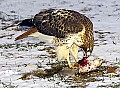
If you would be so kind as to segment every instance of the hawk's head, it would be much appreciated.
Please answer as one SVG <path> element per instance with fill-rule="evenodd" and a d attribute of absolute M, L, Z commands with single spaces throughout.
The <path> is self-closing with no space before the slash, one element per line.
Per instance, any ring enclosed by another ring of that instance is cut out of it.
<path fill-rule="evenodd" d="M 84 51 L 84 56 L 89 57 L 91 54 L 93 50 L 94 44 L 94 36 L 92 31 L 89 35 L 92 35 L 88 37 L 88 35 L 87 35 L 85 40 L 83 41 L 85 41 L 82 47 Z"/>

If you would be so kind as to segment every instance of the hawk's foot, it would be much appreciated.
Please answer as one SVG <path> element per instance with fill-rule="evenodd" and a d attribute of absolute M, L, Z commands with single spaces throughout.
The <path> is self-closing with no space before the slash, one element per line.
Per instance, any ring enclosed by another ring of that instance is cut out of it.
<path fill-rule="evenodd" d="M 70 68 L 77 69 L 75 68 L 79 68 L 78 67 L 72 64 L 68 64 Z"/>

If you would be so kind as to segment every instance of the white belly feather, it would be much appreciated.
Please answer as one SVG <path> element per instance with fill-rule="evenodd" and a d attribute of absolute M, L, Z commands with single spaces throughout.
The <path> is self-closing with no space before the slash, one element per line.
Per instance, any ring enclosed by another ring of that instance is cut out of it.
<path fill-rule="evenodd" d="M 35 37 L 39 38 L 39 39 L 49 43 L 52 43 L 53 39 L 54 38 L 56 37 L 52 36 L 45 35 L 39 32 L 34 32 L 36 33 L 33 33 L 27 36 Z"/>

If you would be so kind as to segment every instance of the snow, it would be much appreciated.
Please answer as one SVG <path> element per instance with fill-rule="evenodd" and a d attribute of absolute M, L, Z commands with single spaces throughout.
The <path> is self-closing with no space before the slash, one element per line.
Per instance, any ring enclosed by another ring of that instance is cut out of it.
<path fill-rule="evenodd" d="M 61 88 L 68 87 L 72 85 L 76 85 L 74 83 L 72 84 L 66 83 L 59 78 L 57 77 L 43 79 L 41 78 L 36 78 L 29 80 L 23 80 L 19 79 L 22 75 L 23 73 L 38 69 L 36 64 L 40 63 L 41 65 L 46 66 L 46 63 L 53 62 L 56 60 L 52 59 L 47 59 L 50 55 L 47 51 L 43 50 L 44 51 L 39 51 L 45 47 L 54 46 L 49 44 L 38 45 L 37 47 L 31 46 L 27 44 L 28 42 L 33 43 L 37 43 L 41 42 L 41 41 L 35 38 L 27 38 L 21 41 L 17 42 L 14 41 L 15 37 L 23 33 L 25 31 L 18 31 L 12 30 L 12 27 L 9 28 L 5 30 L 1 30 L 2 27 L 5 26 L 9 25 L 13 23 L 12 21 L 21 20 L 25 19 L 26 18 L 30 18 L 34 16 L 35 14 L 44 9 L 53 8 L 59 8 L 70 9 L 81 12 L 91 19 L 94 25 L 94 31 L 105 32 L 109 32 L 111 33 L 98 34 L 100 33 L 95 33 L 95 43 L 96 43 L 93 51 L 92 56 L 102 58 L 109 62 L 108 64 L 112 65 L 116 65 L 120 66 L 119 63 L 117 65 L 116 62 L 120 62 L 120 26 L 120 0 L 0 0 L 0 88 L 2 88 L 5 86 L 9 87 L 13 86 L 19 88 L 44 88 L 42 87 L 48 88 L 52 88 L 56 87 Z M 111 78 L 111 79 L 108 77 L 104 78 L 104 80 L 105 81 L 85 83 L 89 85 L 85 88 L 95 88 L 100 85 L 111 84 L 109 83 L 115 82 L 120 83 L 120 79 L 118 78 Z M 14 34 L 14 35 L 1 38 L 3 34 L 7 35 Z M 20 44 L 21 45 L 17 48 L 16 44 Z M 79 53 L 79 58 L 81 54 L 82 53 Z M 102 35 L 105 38 L 101 38 Z"/>

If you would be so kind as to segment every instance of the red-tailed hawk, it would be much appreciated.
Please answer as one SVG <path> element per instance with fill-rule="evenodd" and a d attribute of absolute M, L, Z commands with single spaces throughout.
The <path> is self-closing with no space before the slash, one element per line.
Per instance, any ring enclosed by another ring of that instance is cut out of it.
<path fill-rule="evenodd" d="M 58 9 L 48 9 L 50 10 L 46 10 L 39 12 L 41 13 L 36 14 L 33 19 L 29 19 L 23 20 L 20 24 L 20 26 L 29 26 L 31 27 L 30 30 L 29 30 L 16 38 L 16 40 L 17 40 L 30 36 L 37 37 L 41 39 L 41 38 L 47 40 L 47 41 L 52 43 L 56 45 L 56 49 L 57 57 L 59 60 L 64 59 L 66 59 L 70 68 L 74 68 L 70 61 L 70 55 L 72 55 L 77 63 L 78 61 L 78 51 L 79 47 L 83 49 L 84 57 L 81 63 L 85 64 L 83 65 L 87 64 L 87 60 L 85 59 L 91 55 L 94 45 L 94 44 L 93 25 L 91 21 L 85 15 L 81 14 L 78 12 L 72 10 Z"/>

